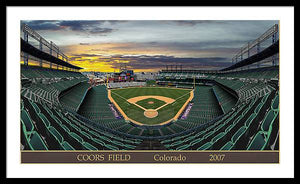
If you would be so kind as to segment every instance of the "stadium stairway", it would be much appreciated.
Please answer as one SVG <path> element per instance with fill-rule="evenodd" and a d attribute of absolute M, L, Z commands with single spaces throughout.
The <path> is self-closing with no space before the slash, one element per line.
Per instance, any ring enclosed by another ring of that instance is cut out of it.
<path fill-rule="evenodd" d="M 219 86 L 218 85 L 214 85 L 213 88 L 214 93 L 216 97 L 218 100 L 219 104 L 221 107 L 224 113 L 226 113 L 230 111 L 235 105 L 237 103 L 237 99 L 232 95 L 223 89 Z"/>
<path fill-rule="evenodd" d="M 90 85 L 86 82 L 81 82 L 77 84 L 62 92 L 59 97 L 59 100 L 63 107 L 71 110 L 76 112 L 77 111 L 85 96 Z"/>

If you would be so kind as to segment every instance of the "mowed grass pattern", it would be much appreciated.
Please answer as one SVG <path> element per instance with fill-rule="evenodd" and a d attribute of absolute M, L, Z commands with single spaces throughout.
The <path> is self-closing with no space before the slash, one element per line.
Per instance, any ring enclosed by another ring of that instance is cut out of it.
<path fill-rule="evenodd" d="M 189 97 L 190 89 L 163 88 L 151 87 L 141 87 L 137 88 L 133 88 L 117 89 L 111 90 L 111 96 L 118 104 L 123 111 L 129 118 L 144 124 L 147 125 L 152 125 L 159 124 L 163 122 L 167 121 L 173 118 L 184 104 Z M 128 99 L 139 96 L 146 96 L 151 95 L 168 97 L 177 100 L 170 104 L 169 104 L 158 110 L 158 116 L 154 118 L 148 118 L 144 116 L 144 110 L 140 108 L 133 104 L 128 103 L 127 100 Z"/>

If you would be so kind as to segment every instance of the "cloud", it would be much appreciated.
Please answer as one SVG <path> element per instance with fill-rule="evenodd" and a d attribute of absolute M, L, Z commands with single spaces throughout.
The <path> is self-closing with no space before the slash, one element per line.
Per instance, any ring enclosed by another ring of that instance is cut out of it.
<path fill-rule="evenodd" d="M 182 65 L 185 67 L 192 68 L 211 67 L 226 67 L 232 64 L 227 62 L 227 58 L 217 57 L 204 57 L 192 58 L 186 57 L 182 58 L 171 56 L 160 55 L 152 56 L 142 55 L 138 55 L 140 56 L 118 56 L 117 58 L 113 56 L 109 59 L 104 62 L 108 63 L 112 64 L 111 65 L 116 67 L 120 65 L 118 64 L 122 62 L 127 62 L 129 67 L 135 69 L 147 69 L 162 68 L 166 66 L 164 65 Z"/>
<path fill-rule="evenodd" d="M 86 21 L 86 20 L 79 21 L 81 20 L 71 20 L 66 21 L 62 21 L 58 24 L 63 27 L 67 27 L 72 30 L 75 31 L 84 31 L 88 30 L 92 28 L 94 28 L 102 24 L 103 23 L 102 21 L 90 20 Z"/>
<path fill-rule="evenodd" d="M 100 55 L 95 54 L 70 54 L 74 56 L 85 57 L 96 57 Z"/>
<path fill-rule="evenodd" d="M 128 20 L 107 20 L 104 22 L 107 22 L 111 24 L 115 24 L 124 23 L 128 22 Z"/>
<path fill-rule="evenodd" d="M 32 21 L 21 21 L 21 23 L 24 23 L 28 25 L 34 30 L 50 30 L 54 31 L 61 30 L 61 28 L 58 23 L 57 21 L 51 20 L 34 20 Z"/>
<path fill-rule="evenodd" d="M 112 69 L 115 68 L 119 68 L 120 63 L 127 63 L 128 68 L 141 71 L 143 70 L 152 71 L 163 69 L 167 65 L 181 65 L 185 68 L 193 68 L 197 69 L 206 68 L 222 68 L 230 66 L 232 62 L 228 62 L 228 58 L 224 57 L 179 57 L 163 55 L 148 55 L 144 54 L 140 55 L 125 55 L 117 54 L 109 56 L 105 55 L 93 54 L 76 54 L 78 55 L 73 55 L 71 61 L 75 61 L 77 65 L 81 66 L 81 62 L 85 68 L 93 69 L 94 67 L 98 67 L 101 65 L 105 66 L 108 71 L 108 67 Z"/>
<path fill-rule="evenodd" d="M 74 61 L 78 59 L 81 59 L 83 57 L 79 56 L 69 56 L 68 59 L 69 57 L 69 61 Z"/>
<path fill-rule="evenodd" d="M 93 34 L 99 34 L 110 33 L 116 29 L 114 29 L 101 27 L 105 21 L 97 20 L 64 20 L 60 21 L 50 20 L 34 20 L 30 21 L 22 21 L 22 23 L 26 23 L 27 24 L 33 29 L 37 31 L 42 30 L 54 31 L 63 30 L 69 30 L 73 31 L 78 32 Z M 118 22 L 114 21 L 113 20 L 112 24 L 116 24 Z"/>
<path fill-rule="evenodd" d="M 207 41 L 185 42 L 131 42 L 115 45 L 113 47 L 114 49 L 127 51 L 134 50 L 158 50 L 156 49 L 163 50 L 171 50 L 183 52 L 184 51 L 200 51 L 210 49 L 232 48 L 236 49 L 241 47 L 250 40 L 212 40 L 211 41 Z M 98 49 L 94 49 L 95 52 Z"/>
<path fill-rule="evenodd" d="M 212 20 L 175 20 L 173 21 L 169 21 L 172 23 L 176 23 L 177 25 L 188 26 L 193 26 L 199 24 L 210 24 L 214 23 L 212 24 L 221 23 L 225 23 L 224 21 Z"/>
<path fill-rule="evenodd" d="M 100 34 L 98 33 L 102 34 L 105 33 L 109 33 L 113 31 L 114 31 L 114 29 L 108 28 L 103 28 L 97 27 L 99 28 L 95 28 L 89 31 L 89 33 L 94 34 Z"/>
<path fill-rule="evenodd" d="M 79 43 L 79 45 L 90 45 L 90 43 Z"/>

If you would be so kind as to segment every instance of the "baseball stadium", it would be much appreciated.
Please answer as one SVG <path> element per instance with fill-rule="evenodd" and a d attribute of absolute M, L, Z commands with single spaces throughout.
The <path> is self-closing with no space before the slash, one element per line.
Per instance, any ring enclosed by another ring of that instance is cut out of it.
<path fill-rule="evenodd" d="M 105 73 L 98 79 L 93 72 L 86 74 L 83 67 L 73 64 L 70 59 L 55 43 L 44 38 L 32 27 L 24 23 L 21 26 L 20 83 L 21 87 L 20 96 L 21 100 L 20 107 L 21 150 L 200 150 L 279 150 L 279 25 L 275 24 L 251 41 L 242 43 L 227 66 L 219 69 L 208 69 L 204 67 L 186 67 L 182 64 L 165 64 L 153 75 L 138 77 L 134 68 L 127 69 L 131 64 L 120 66 L 119 72 Z M 36 64 L 30 64 L 33 60 Z"/>

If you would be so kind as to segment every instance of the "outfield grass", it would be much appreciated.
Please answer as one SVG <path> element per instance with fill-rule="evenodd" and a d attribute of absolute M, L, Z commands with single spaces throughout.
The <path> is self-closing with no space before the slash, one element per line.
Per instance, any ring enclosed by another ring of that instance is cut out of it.
<path fill-rule="evenodd" d="M 146 80 L 146 85 L 149 86 L 156 86 L 156 81 L 154 80 L 148 80 L 147 82 Z"/>
<path fill-rule="evenodd" d="M 175 99 L 191 91 L 190 89 L 171 88 L 157 87 L 133 87 L 135 88 L 131 88 L 113 89 L 111 90 L 112 92 L 117 94 L 127 99 L 129 99 L 138 96 L 155 95 L 159 96 L 163 96 Z"/>
<path fill-rule="evenodd" d="M 115 89 L 111 90 L 111 95 L 112 97 L 128 117 L 129 118 L 146 125 L 152 125 L 159 124 L 163 122 L 167 121 L 173 118 L 181 108 L 190 96 L 189 94 L 191 90 L 189 89 L 166 88 L 154 87 L 139 87 L 137 88 L 133 88 Z M 169 104 L 158 110 L 158 116 L 154 118 L 148 118 L 144 116 L 144 110 L 140 108 L 133 104 L 128 103 L 127 100 L 128 99 L 139 96 L 148 96 L 146 95 L 162 96 L 172 98 L 176 101 L 170 104 Z"/>

